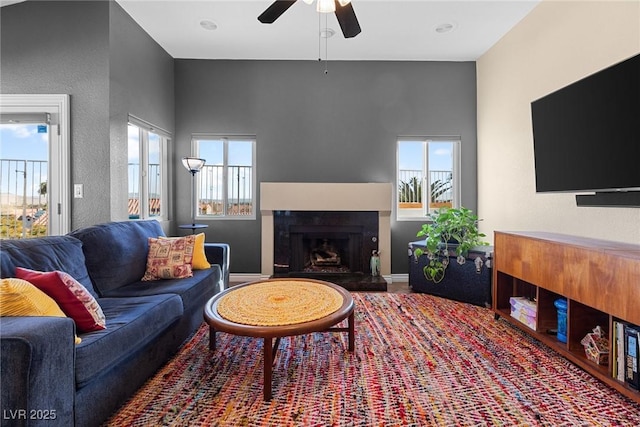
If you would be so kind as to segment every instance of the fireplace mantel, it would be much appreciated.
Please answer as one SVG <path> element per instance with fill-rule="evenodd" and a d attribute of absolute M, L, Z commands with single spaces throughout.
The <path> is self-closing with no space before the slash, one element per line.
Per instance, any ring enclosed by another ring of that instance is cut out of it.
<path fill-rule="evenodd" d="M 392 205 L 392 183 L 318 183 L 262 182 L 260 186 L 260 205 L 262 221 L 261 250 L 261 276 L 270 277 L 274 270 L 274 230 L 273 211 L 377 211 L 379 216 L 379 249 L 381 256 L 381 274 L 390 280 L 391 270 L 391 228 L 390 224 Z"/>

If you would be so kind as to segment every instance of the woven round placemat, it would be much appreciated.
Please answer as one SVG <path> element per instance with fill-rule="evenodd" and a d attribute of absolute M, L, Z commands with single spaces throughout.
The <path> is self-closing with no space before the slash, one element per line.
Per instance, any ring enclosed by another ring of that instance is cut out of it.
<path fill-rule="evenodd" d="M 319 283 L 297 280 L 277 280 L 257 283 L 236 289 L 221 298 L 218 303 L 217 310 L 220 316 L 234 323 L 258 326 L 279 326 L 302 323 L 316 320 L 336 312 L 343 305 L 343 296 L 333 288 Z"/>

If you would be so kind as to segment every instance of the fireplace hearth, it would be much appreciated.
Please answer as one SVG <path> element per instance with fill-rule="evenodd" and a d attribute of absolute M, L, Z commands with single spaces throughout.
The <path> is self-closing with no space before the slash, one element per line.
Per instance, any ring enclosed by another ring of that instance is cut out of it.
<path fill-rule="evenodd" d="M 274 211 L 274 277 L 314 278 L 336 283 L 350 290 L 365 290 L 386 291 L 386 281 L 380 276 L 372 276 L 369 268 L 372 251 L 378 251 L 378 212 L 358 211 Z"/>

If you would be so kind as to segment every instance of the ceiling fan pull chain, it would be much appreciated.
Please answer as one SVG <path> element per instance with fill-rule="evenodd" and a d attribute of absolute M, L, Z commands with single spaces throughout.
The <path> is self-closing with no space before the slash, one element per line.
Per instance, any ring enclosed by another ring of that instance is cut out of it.
<path fill-rule="evenodd" d="M 322 59 L 321 56 L 321 15 L 322 14 L 318 13 L 318 60 L 320 63 Z"/>
<path fill-rule="evenodd" d="M 328 42 L 329 36 L 325 37 L 325 66 L 324 75 L 328 74 Z M 325 28 L 327 32 L 328 30 L 328 17 L 327 19 L 328 14 L 324 14 L 325 18 Z"/>

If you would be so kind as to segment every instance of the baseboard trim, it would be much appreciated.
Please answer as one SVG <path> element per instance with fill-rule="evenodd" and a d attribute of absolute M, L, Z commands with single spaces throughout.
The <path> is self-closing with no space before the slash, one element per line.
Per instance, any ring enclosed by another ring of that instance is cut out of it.
<path fill-rule="evenodd" d="M 390 283 L 397 282 L 408 282 L 408 273 L 403 273 L 405 274 L 392 274 L 388 280 L 386 276 L 385 275 L 385 279 Z"/>
<path fill-rule="evenodd" d="M 267 279 L 270 277 L 267 275 L 263 275 L 260 273 L 230 273 L 230 283 L 242 283 L 261 280 Z"/>
<path fill-rule="evenodd" d="M 263 275 L 260 273 L 230 273 L 230 283 L 242 283 L 260 280 L 264 280 L 270 277 L 267 275 Z M 390 275 L 383 275 L 383 277 L 388 283 L 399 282 L 408 282 L 408 274 L 392 274 Z"/>

